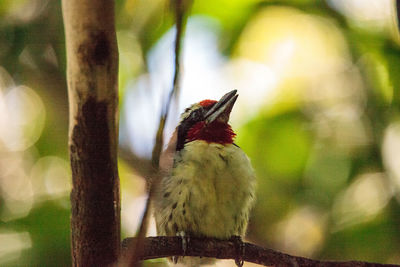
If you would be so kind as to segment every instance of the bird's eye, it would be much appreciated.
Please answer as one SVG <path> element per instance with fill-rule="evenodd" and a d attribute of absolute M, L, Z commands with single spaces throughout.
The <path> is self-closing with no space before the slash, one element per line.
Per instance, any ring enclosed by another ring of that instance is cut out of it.
<path fill-rule="evenodd" d="M 194 110 L 190 115 L 190 121 L 195 122 L 196 122 L 200 121 L 204 119 L 204 110 L 201 108 Z"/>

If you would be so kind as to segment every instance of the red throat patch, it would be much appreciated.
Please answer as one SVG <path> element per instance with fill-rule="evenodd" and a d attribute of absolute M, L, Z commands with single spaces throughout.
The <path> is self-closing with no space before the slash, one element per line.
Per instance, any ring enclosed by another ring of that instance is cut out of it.
<path fill-rule="evenodd" d="M 209 143 L 232 144 L 233 140 L 236 135 L 229 124 L 218 121 L 213 122 L 207 126 L 204 121 L 202 121 L 197 123 L 188 131 L 187 135 L 187 139 L 190 143 L 190 141 L 199 140 L 203 140 Z"/>

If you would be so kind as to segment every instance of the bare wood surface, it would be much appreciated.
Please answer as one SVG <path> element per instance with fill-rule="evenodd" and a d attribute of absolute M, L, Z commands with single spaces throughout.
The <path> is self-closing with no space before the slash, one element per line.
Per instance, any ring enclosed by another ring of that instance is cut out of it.
<path fill-rule="evenodd" d="M 74 266 L 106 266 L 117 261 L 120 245 L 120 213 L 119 184 L 117 166 L 118 114 L 117 108 L 118 100 L 117 82 L 118 68 L 118 56 L 114 20 L 114 1 L 100 0 L 63 0 L 62 5 L 66 39 L 67 57 L 67 74 L 70 116 L 69 129 L 69 144 L 73 186 L 71 194 L 71 252 Z"/>
<path fill-rule="evenodd" d="M 158 237 L 149 237 L 144 239 L 142 253 L 139 257 L 142 260 L 176 256 L 192 256 L 211 257 L 219 259 L 236 259 L 238 256 L 238 243 L 232 240 L 224 241 L 211 238 L 197 238 L 191 237 L 185 253 L 182 249 L 182 241 L 181 237 L 172 237 L 160 236 Z M 243 242 L 244 246 L 244 252 L 242 260 L 266 266 L 291 266 L 346 267 L 399 267 L 400 265 L 372 263 L 359 261 L 329 261 L 315 260 L 302 257 L 294 256 L 273 250 L 261 247 L 247 242 Z M 127 238 L 122 243 L 122 256 L 130 255 L 130 250 L 134 248 L 137 238 Z"/>

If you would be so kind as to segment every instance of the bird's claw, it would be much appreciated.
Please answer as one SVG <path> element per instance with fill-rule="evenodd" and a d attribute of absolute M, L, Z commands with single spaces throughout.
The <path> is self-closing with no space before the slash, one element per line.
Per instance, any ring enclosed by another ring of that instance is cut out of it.
<path fill-rule="evenodd" d="M 176 235 L 177 236 L 181 237 L 182 244 L 183 258 L 186 254 L 186 250 L 187 252 L 188 245 L 190 241 L 190 236 L 185 233 L 184 231 L 179 231 L 181 232 L 177 232 Z M 178 262 L 179 256 L 172 256 L 172 260 L 174 264 L 177 264 Z"/>
<path fill-rule="evenodd" d="M 235 259 L 235 263 L 237 266 L 238 267 L 242 267 L 244 263 L 243 256 L 244 258 L 245 250 L 245 246 L 240 236 L 232 236 L 232 238 L 231 238 L 235 244 L 236 250 L 237 250 L 236 254 L 237 256 Z"/>
<path fill-rule="evenodd" d="M 177 235 L 181 237 L 182 241 L 182 248 L 184 256 L 186 255 L 186 250 L 187 252 L 188 245 L 190 241 L 190 236 L 185 233 L 184 231 L 179 231 Z"/>

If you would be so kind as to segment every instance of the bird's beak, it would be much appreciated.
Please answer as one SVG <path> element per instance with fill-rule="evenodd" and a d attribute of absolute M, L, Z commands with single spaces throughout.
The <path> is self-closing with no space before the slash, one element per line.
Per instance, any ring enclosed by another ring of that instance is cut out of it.
<path fill-rule="evenodd" d="M 237 94 L 237 90 L 234 90 L 226 94 L 208 111 L 205 116 L 205 122 L 208 124 L 218 119 L 219 120 L 226 123 L 228 122 L 231 111 L 236 100 L 238 96 Z"/>

